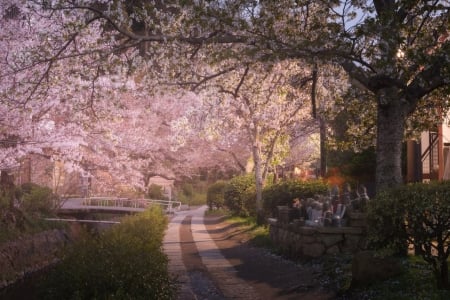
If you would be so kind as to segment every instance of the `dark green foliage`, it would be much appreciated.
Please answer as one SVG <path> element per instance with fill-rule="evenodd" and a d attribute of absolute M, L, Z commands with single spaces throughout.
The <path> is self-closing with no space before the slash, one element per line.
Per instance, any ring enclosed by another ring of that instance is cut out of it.
<path fill-rule="evenodd" d="M 433 268 L 437 282 L 438 288 L 449 289 L 448 270 L 448 258 L 450 254 L 450 182 L 443 183 L 419 184 L 409 185 L 381 193 L 369 204 L 368 216 L 369 232 L 369 241 L 371 246 L 388 254 L 405 252 L 407 243 L 413 244 L 416 250 Z"/>
<path fill-rule="evenodd" d="M 294 198 L 304 199 L 313 197 L 316 195 L 322 195 L 328 193 L 328 185 L 324 182 L 320 180 L 307 181 L 289 180 L 285 180 L 267 187 L 263 191 L 263 208 L 266 215 L 275 215 L 277 206 L 286 205 L 290 206 Z"/>
<path fill-rule="evenodd" d="M 256 214 L 255 208 L 256 204 L 255 181 L 253 175 L 245 175 L 243 176 L 238 176 L 231 179 L 226 185 L 224 191 L 224 204 L 234 215 L 246 217 L 247 216 Z"/>
<path fill-rule="evenodd" d="M 253 184 L 246 189 L 245 190 L 243 194 L 242 194 L 245 212 L 240 214 L 242 216 L 248 216 L 255 217 L 257 216 L 256 199 L 256 186 L 257 185 Z"/>
<path fill-rule="evenodd" d="M 377 193 L 376 198 L 369 202 L 367 209 L 367 218 L 369 233 L 369 247 L 380 250 L 387 255 L 396 255 L 400 254 L 405 255 L 407 250 L 407 236 L 404 224 L 404 216 L 406 212 L 404 207 L 404 203 L 400 202 L 401 194 L 400 189 L 386 191 Z"/>
<path fill-rule="evenodd" d="M 31 183 L 27 183 L 22 185 L 16 194 L 20 196 L 20 209 L 24 211 L 28 214 L 50 215 L 54 209 L 57 202 L 57 197 L 50 188 Z"/>
<path fill-rule="evenodd" d="M 349 150 L 342 150 L 340 151 L 336 150 L 330 151 L 328 169 L 338 169 L 347 182 L 351 182 L 357 184 L 371 182 L 375 181 L 376 158 L 375 150 L 372 146 L 366 149 L 356 153 Z"/>
<path fill-rule="evenodd" d="M 162 251 L 161 246 L 168 219 L 162 214 L 161 210 L 156 207 L 139 215 L 123 219 L 120 224 L 107 231 L 100 233 L 99 237 L 85 236 L 67 251 L 62 260 L 50 273 L 41 285 L 40 299 L 173 299 L 175 291 L 167 270 L 167 258 Z"/>
<path fill-rule="evenodd" d="M 155 184 L 151 184 L 148 189 L 147 196 L 151 199 L 163 200 L 167 200 L 167 198 L 164 194 L 163 189 L 163 187 Z"/>
<path fill-rule="evenodd" d="M 185 182 L 182 186 L 182 191 L 185 196 L 189 198 L 193 197 L 194 191 L 192 184 L 186 183 Z"/>
<path fill-rule="evenodd" d="M 433 279 L 431 267 L 422 258 L 415 256 L 409 256 L 405 258 L 397 258 L 403 267 L 404 272 L 394 278 L 383 281 L 374 282 L 367 286 L 363 286 L 359 287 L 350 285 L 352 277 L 352 258 L 347 255 L 338 254 L 329 257 L 325 256 L 319 263 L 323 265 L 320 277 L 320 281 L 325 283 L 324 289 L 337 290 L 339 297 L 336 299 L 359 299 L 382 300 L 411 300 L 434 299 L 438 300 L 445 299 L 450 299 L 450 291 L 446 290 L 438 290 Z"/>
<path fill-rule="evenodd" d="M 210 210 L 214 208 L 222 208 L 224 205 L 224 193 L 225 187 L 227 183 L 225 181 L 219 180 L 213 184 L 208 187 L 207 192 L 207 204 Z"/>
<path fill-rule="evenodd" d="M 31 183 L 26 183 L 21 186 L 11 186 L 7 196 L 4 192 L 0 193 L 0 242 L 2 242 L 19 237 L 20 235 L 33 233 L 45 230 L 59 225 L 50 223 L 42 220 L 42 216 L 52 216 L 58 203 L 58 197 L 54 194 L 50 188 Z"/>

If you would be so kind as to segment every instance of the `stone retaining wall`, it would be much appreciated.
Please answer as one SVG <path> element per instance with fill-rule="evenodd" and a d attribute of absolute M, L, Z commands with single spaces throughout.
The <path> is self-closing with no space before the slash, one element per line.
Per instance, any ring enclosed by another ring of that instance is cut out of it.
<path fill-rule="evenodd" d="M 0 245 L 0 289 L 24 277 L 25 275 L 42 269 L 57 261 L 57 257 L 58 251 L 64 247 L 70 240 L 63 230 L 52 230 L 39 233 L 35 235 L 23 238 Z"/>
<path fill-rule="evenodd" d="M 365 231 L 364 227 L 325 227 L 321 226 L 311 227 L 303 226 L 297 222 L 289 223 L 278 222 L 277 219 L 269 219 L 269 226 L 270 238 L 275 245 L 279 246 L 281 251 L 287 255 L 297 258 L 316 258 L 327 254 L 346 253 L 355 253 L 365 248 Z"/>

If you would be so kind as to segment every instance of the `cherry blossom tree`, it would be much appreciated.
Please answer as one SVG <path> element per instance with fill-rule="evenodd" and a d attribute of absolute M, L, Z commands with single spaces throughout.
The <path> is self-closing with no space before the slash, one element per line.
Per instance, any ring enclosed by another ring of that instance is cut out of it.
<path fill-rule="evenodd" d="M 223 156 L 217 154 L 218 150 L 202 140 L 200 135 L 196 132 L 189 137 L 183 131 L 185 127 L 178 124 L 187 111 L 195 109 L 199 102 L 198 97 L 192 93 L 181 92 L 177 94 L 166 94 L 143 98 L 138 98 L 129 94 L 124 94 L 121 100 L 123 104 L 116 109 L 111 118 L 97 122 L 96 126 L 102 128 L 102 134 L 105 139 L 100 138 L 95 141 L 90 141 L 89 145 L 98 145 L 101 140 L 103 145 L 97 147 L 99 153 L 103 152 L 110 155 L 103 155 L 103 160 L 95 159 L 96 163 L 102 161 L 102 165 L 115 169 L 122 180 L 130 182 L 130 178 L 137 178 L 132 182 L 137 186 L 145 184 L 145 175 L 160 175 L 172 178 L 178 178 L 182 176 L 189 176 L 198 172 L 198 166 L 209 167 L 217 165 L 227 165 L 227 161 Z M 175 141 L 172 131 L 178 131 L 179 141 Z M 129 173 L 124 171 L 128 169 L 135 173 L 134 177 Z M 228 160 L 229 166 L 235 163 Z"/>
<path fill-rule="evenodd" d="M 262 189 L 269 171 L 286 158 L 289 152 L 290 138 L 295 129 L 316 127 L 312 119 L 309 99 L 310 89 L 307 85 L 310 76 L 303 65 L 286 61 L 272 65 L 262 64 L 250 64 L 235 68 L 222 77 L 216 80 L 212 78 L 202 83 L 200 87 L 203 100 L 201 111 L 203 120 L 202 125 L 205 138 L 218 141 L 232 145 L 237 141 L 245 143 L 254 163 L 254 172 L 256 181 L 256 201 L 258 210 L 262 210 Z M 300 89 L 296 81 L 302 81 L 303 89 Z M 198 113 L 192 112 L 192 117 L 198 119 Z M 193 124 L 199 125 L 199 121 Z"/>
<path fill-rule="evenodd" d="M 27 32 L 19 34 L 24 43 L 19 55 L 7 55 L 7 66 L 15 65 L 13 72 L 4 72 L 2 78 L 14 73 L 8 81 L 4 81 L 3 95 L 15 94 L 23 100 L 44 96 L 50 91 L 56 92 L 58 78 L 81 78 L 96 87 L 98 75 L 139 73 L 139 82 L 149 90 L 160 80 L 201 83 L 229 73 L 242 63 L 305 60 L 338 63 L 357 85 L 372 94 L 377 111 L 377 184 L 380 189 L 402 183 L 400 157 L 405 125 L 411 114 L 421 109 L 419 103 L 435 93 L 448 94 L 449 78 L 449 44 L 448 31 L 449 3 L 445 0 L 428 1 L 390 0 L 362 1 L 247 1 L 243 0 L 221 1 L 134 1 L 130 2 L 81 0 L 73 1 L 35 1 L 4 2 L 2 9 L 3 15 L 14 15 L 11 11 L 17 7 L 30 25 Z M 215 65 L 216 72 L 205 77 L 201 65 L 191 64 L 192 59 L 200 58 L 206 65 Z M 4 42 L 10 48 L 15 41 L 12 34 Z M 442 97 L 439 106 L 446 108 L 446 97 Z M 9 24 L 6 32 L 14 33 L 16 29 Z M 83 101 L 92 104 L 91 97 Z"/>
<path fill-rule="evenodd" d="M 209 21 L 207 28 L 217 29 L 218 33 L 210 41 L 217 39 L 230 42 L 230 38 L 225 33 L 232 34 L 232 41 L 237 47 L 227 52 L 237 57 L 267 61 L 271 59 L 283 60 L 288 59 L 308 59 L 335 62 L 341 66 L 356 85 L 372 94 L 369 106 L 375 103 L 376 109 L 377 186 L 381 189 L 400 184 L 402 180 L 401 169 L 401 152 L 406 122 L 415 111 L 425 112 L 419 104 L 423 101 L 429 101 L 431 95 L 441 92 L 439 107 L 447 107 L 447 98 L 449 83 L 449 42 L 448 33 L 449 1 L 422 2 L 400 1 L 348 1 L 294 1 L 259 2 L 237 1 L 230 1 L 231 13 L 224 13 L 224 4 L 215 3 L 216 7 L 208 6 L 201 15 Z M 201 36 L 206 37 L 207 33 L 203 31 Z"/>
<path fill-rule="evenodd" d="M 205 155 L 203 141 L 191 135 L 189 139 L 191 145 L 195 145 L 198 151 L 186 151 L 189 147 L 173 152 L 166 151 L 169 147 L 165 138 L 168 134 L 167 122 L 172 118 L 167 112 L 178 112 L 167 97 L 162 102 L 166 108 L 163 119 L 157 116 L 162 113 L 155 98 L 147 99 L 155 90 L 156 82 L 175 80 L 176 84 L 197 88 L 220 75 L 230 73 L 229 82 L 222 86 L 230 94 L 233 84 L 242 85 L 249 89 L 247 70 L 244 78 L 245 82 L 239 83 L 239 72 L 243 71 L 239 61 L 231 67 L 225 66 L 231 61 L 222 61 L 215 69 L 217 73 L 204 74 L 209 64 L 197 63 L 208 58 L 209 51 L 199 51 L 195 54 L 196 68 L 189 68 L 188 64 L 193 62 L 193 56 L 186 60 L 186 54 L 195 52 L 198 42 L 195 38 L 185 40 L 188 46 L 175 43 L 167 46 L 180 63 L 179 67 L 167 62 L 167 54 L 162 51 L 160 45 L 153 47 L 151 39 L 143 42 L 134 40 L 136 28 L 127 32 L 132 35 L 124 40 L 121 25 L 114 27 L 117 11 L 104 12 L 107 6 L 87 6 L 89 1 L 77 3 L 53 1 L 41 7 L 39 2 L 4 3 L 3 10 L 7 17 L 2 20 L 7 30 L 4 41 L 5 57 L 2 61 L 5 67 L 1 78 L 13 78 L 3 81 L 2 96 L 17 108 L 39 106 L 43 103 L 63 113 L 70 112 L 74 123 L 79 125 L 84 137 L 68 151 L 54 151 L 54 156 L 64 160 L 68 159 L 67 153 L 78 155 L 69 161 L 85 165 L 94 160 L 97 167 L 104 168 L 108 165 L 110 169 L 136 183 L 140 181 L 142 167 L 150 167 L 157 173 L 174 171 L 159 168 L 170 160 L 174 166 L 181 167 L 180 150 L 184 150 L 184 160 L 188 160 L 193 167 L 197 161 L 207 164 L 217 163 L 217 155 Z M 260 187 L 279 145 L 277 141 L 287 133 L 270 124 L 261 134 L 259 127 L 247 114 L 246 118 L 254 129 L 250 140 L 253 145 L 253 151 Z M 229 153 L 242 166 L 242 156 L 238 158 L 236 153 L 247 153 L 231 150 L 243 138 L 234 136 L 235 143 L 220 141 L 213 150 L 207 150 L 211 154 L 219 152 Z M 261 122 L 267 122 L 271 112 L 261 113 L 249 106 L 249 94 L 242 96 L 235 91 L 234 98 L 247 99 L 247 113 L 256 113 Z M 296 97 L 293 89 L 275 92 L 278 87 L 272 85 L 271 90 L 265 89 L 271 96 L 278 93 L 278 98 Z M 168 18 L 157 25 L 171 32 L 173 28 Z M 283 79 L 273 77 L 271 83 L 286 84 L 287 75 L 279 75 Z M 277 101 L 270 107 L 267 103 L 265 109 L 281 111 Z M 264 156 L 261 149 L 262 138 L 268 147 Z M 19 38 L 13 38 L 13 30 L 21 29 Z M 54 147 L 50 139 L 44 139 L 47 148 Z M 122 99 L 124 90 L 129 90 L 132 95 Z M 135 128 L 146 132 L 144 140 Z M 155 78 L 154 72 L 164 71 L 159 78 Z M 215 156 L 216 160 L 206 162 L 205 158 Z M 184 107 L 178 96 L 176 105 Z M 286 127 L 290 121 L 280 119 Z M 234 113 L 240 109 L 235 103 Z M 300 105 L 294 104 L 296 110 L 300 110 Z M 66 134 L 66 140 L 75 140 Z M 83 152 L 72 150 L 84 148 Z M 106 25 L 98 20 L 107 20 Z M 234 120 L 228 117 L 228 124 Z M 154 41 L 163 42 L 157 37 Z M 67 15 L 68 11 L 77 13 Z M 150 52 L 154 57 L 148 59 Z M 259 79 L 251 78 L 251 82 Z M 141 100 L 148 99 L 151 103 Z"/>
<path fill-rule="evenodd" d="M 421 102 L 426 101 L 436 93 L 441 93 L 439 107 L 446 108 L 449 82 L 449 36 L 448 31 L 449 1 L 418 2 L 404 1 L 345 1 L 295 1 L 257 2 L 239 1 L 202 3 L 206 8 L 193 5 L 199 21 L 194 23 L 198 26 L 203 25 L 195 36 L 210 48 L 217 55 L 210 55 L 216 59 L 226 55 L 215 52 L 209 44 L 221 45 L 227 56 L 239 57 L 245 60 L 298 59 L 313 58 L 338 63 L 353 80 L 353 82 L 373 95 L 372 100 L 376 105 L 377 186 L 381 189 L 400 184 L 402 180 L 401 169 L 401 151 L 406 122 L 415 111 L 423 112 Z M 232 48 L 228 45 L 232 42 L 236 47 Z"/>

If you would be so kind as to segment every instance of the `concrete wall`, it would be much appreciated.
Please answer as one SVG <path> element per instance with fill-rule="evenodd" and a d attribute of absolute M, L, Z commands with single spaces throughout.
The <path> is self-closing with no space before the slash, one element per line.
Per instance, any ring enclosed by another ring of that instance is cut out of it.
<path fill-rule="evenodd" d="M 58 257 L 58 253 L 69 241 L 68 237 L 63 231 L 57 230 L 51 230 L 17 240 L 5 243 L 0 245 L 0 289 L 22 278 L 27 274 L 40 270 L 56 262 Z"/>

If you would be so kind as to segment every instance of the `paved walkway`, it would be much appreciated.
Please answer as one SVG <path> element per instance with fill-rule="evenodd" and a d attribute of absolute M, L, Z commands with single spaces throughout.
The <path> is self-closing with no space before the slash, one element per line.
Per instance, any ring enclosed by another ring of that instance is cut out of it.
<path fill-rule="evenodd" d="M 208 299 L 201 295 L 193 288 L 195 277 L 191 276 L 192 266 L 188 269 L 183 260 L 183 256 L 181 243 L 187 243 L 181 239 L 180 230 L 182 226 L 190 226 L 187 222 L 183 223 L 184 220 L 190 220 L 190 225 L 193 239 L 202 263 L 211 277 L 216 289 L 220 290 L 220 295 L 215 294 L 214 299 L 262 299 L 251 286 L 241 279 L 236 276 L 236 270 L 221 253 L 205 227 L 203 216 L 207 207 L 203 206 L 194 210 L 177 212 L 170 222 L 163 243 L 164 250 L 169 259 L 169 271 L 172 275 L 177 277 L 180 285 L 180 291 L 178 299 L 182 300 L 195 299 Z"/>

